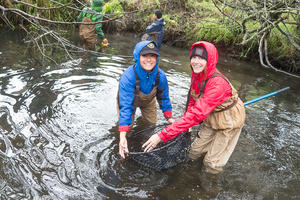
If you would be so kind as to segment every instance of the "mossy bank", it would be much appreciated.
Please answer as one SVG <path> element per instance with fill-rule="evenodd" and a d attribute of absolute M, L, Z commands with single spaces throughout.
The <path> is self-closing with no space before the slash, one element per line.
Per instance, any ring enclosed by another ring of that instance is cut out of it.
<path fill-rule="evenodd" d="M 152 23 L 152 15 L 154 9 L 161 9 L 163 13 L 163 17 L 166 23 L 165 27 L 164 42 L 165 44 L 181 47 L 188 47 L 196 41 L 203 40 L 209 41 L 215 43 L 219 48 L 226 49 L 226 54 L 240 59 L 244 59 L 259 62 L 259 54 L 258 50 L 259 42 L 259 38 L 254 38 L 249 42 L 245 44 L 241 44 L 245 35 L 240 24 L 243 22 L 229 22 L 224 18 L 224 14 L 215 5 L 213 1 L 207 0 L 198 1 L 186 0 L 166 0 L 162 1 L 154 0 L 113 0 L 106 3 L 104 10 L 105 14 L 115 14 L 119 12 L 122 17 L 116 22 L 111 22 L 104 25 L 105 32 L 115 32 L 126 31 L 140 33 L 142 34 L 145 30 L 146 26 Z M 291 45 L 289 40 L 282 34 L 280 34 L 278 30 L 274 29 L 270 33 L 268 41 L 268 50 L 269 58 L 274 65 L 282 68 L 282 69 L 296 73 L 300 73 L 300 52 L 296 48 Z M 286 28 L 290 34 L 300 35 L 300 26 L 287 26 Z M 254 29 L 256 25 L 255 21 L 247 25 Z M 227 10 L 228 14 L 232 11 Z M 283 26 L 281 23 L 279 26 Z"/>
<path fill-rule="evenodd" d="M 249 16 L 249 12 L 245 14 L 242 9 L 235 10 L 229 6 L 225 10 L 223 4 L 216 0 L 201 0 L 197 1 L 191 0 L 104 0 L 104 20 L 109 19 L 103 25 L 103 29 L 106 34 L 112 33 L 133 32 L 142 35 L 148 25 L 152 23 L 153 9 L 162 9 L 164 21 L 166 22 L 163 43 L 173 46 L 188 48 L 194 41 L 204 40 L 212 42 L 226 54 L 237 58 L 260 62 L 259 49 L 262 43 L 261 37 L 267 29 L 267 57 L 263 57 L 268 59 L 273 65 L 287 71 L 300 74 L 300 14 L 285 14 L 286 10 L 275 6 L 281 6 L 285 5 L 268 1 L 273 10 L 268 14 L 271 19 L 287 19 L 288 23 L 275 22 L 269 23 L 264 23 L 263 19 L 267 14 L 259 11 L 257 15 Z M 0 26 L 9 26 L 14 29 L 17 29 L 19 24 L 33 26 L 21 17 L 13 12 L 9 12 L 7 8 L 19 9 L 33 16 L 41 16 L 46 19 L 68 22 L 74 22 L 79 13 L 84 6 L 88 4 L 89 0 L 62 0 L 58 2 L 46 0 L 31 0 L 24 2 L 32 5 L 30 6 L 18 1 L 6 0 L 0 0 L 1 4 L 0 9 L 6 13 L 5 18 L 3 16 L 0 21 Z M 245 4 L 253 7 L 262 5 L 261 1 L 250 1 Z M 47 26 L 53 28 L 58 28 L 57 24 L 48 23 Z M 296 3 L 293 12 L 300 12 Z M 59 9 L 40 9 L 43 8 L 53 8 L 58 6 L 63 6 Z M 245 26 L 250 30 L 250 34 L 245 33 Z M 245 23 L 244 19 L 252 18 Z M 280 10 L 280 16 L 275 12 Z M 240 17 L 234 18 L 233 14 Z M 258 29 L 259 25 L 263 28 Z M 246 35 L 248 38 L 245 43 Z M 271 14 L 274 10 L 275 14 Z M 34 26 L 31 30 L 35 30 Z"/>

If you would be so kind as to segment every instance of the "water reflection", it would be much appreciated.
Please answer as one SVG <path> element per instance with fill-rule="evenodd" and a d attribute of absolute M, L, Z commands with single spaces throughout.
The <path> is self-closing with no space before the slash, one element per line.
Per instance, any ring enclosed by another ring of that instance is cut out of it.
<path fill-rule="evenodd" d="M 116 99 L 119 77 L 133 60 L 118 56 L 93 56 L 74 59 L 57 66 L 40 67 L 33 65 L 29 58 L 12 61 L 18 53 L 8 49 L 1 49 L 0 94 L 0 199 L 201 199 L 295 199 L 299 198 L 299 135 L 300 126 L 299 91 L 293 89 L 286 93 L 247 106 L 247 120 L 237 147 L 223 173 L 216 181 L 216 187 L 211 187 L 200 174 L 202 166 L 201 161 L 183 163 L 169 170 L 158 172 L 139 166 L 130 159 L 122 160 L 118 154 Z M 221 59 L 220 68 L 238 90 L 243 100 L 249 100 L 289 85 L 293 88 L 299 88 L 299 81 L 273 72 L 256 65 Z M 182 116 L 189 83 L 189 70 L 186 50 L 172 48 L 172 52 L 162 47 L 160 62 L 163 69 L 166 73 L 169 83 L 175 118 Z M 131 55 L 135 40 L 132 36 L 128 37 L 111 36 L 110 41 L 119 41 L 128 46 L 112 46 L 125 55 Z M 163 115 L 159 112 L 159 123 L 164 122 Z M 141 123 L 135 130 L 144 128 Z"/>

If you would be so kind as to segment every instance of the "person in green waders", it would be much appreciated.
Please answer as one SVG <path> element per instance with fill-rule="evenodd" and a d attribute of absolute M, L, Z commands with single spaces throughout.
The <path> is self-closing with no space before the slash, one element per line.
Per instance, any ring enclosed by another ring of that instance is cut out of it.
<path fill-rule="evenodd" d="M 90 25 L 84 24 L 80 24 L 79 29 L 79 33 L 80 37 L 83 42 L 83 46 L 85 49 L 94 50 L 96 49 L 96 44 L 101 43 L 101 47 L 106 47 L 108 43 L 108 41 L 104 36 L 104 34 L 102 30 L 102 23 L 97 23 L 99 24 Z M 103 2 L 102 0 L 91 0 L 91 7 L 87 7 L 83 8 L 77 19 L 78 22 L 96 22 L 103 21 L 103 15 L 101 14 L 102 10 Z"/>

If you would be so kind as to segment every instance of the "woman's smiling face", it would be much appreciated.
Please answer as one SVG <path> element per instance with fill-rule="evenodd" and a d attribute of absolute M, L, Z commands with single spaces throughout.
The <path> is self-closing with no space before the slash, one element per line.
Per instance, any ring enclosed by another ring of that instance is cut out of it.
<path fill-rule="evenodd" d="M 190 61 L 193 71 L 193 72 L 197 74 L 203 72 L 204 68 L 205 69 L 207 62 L 207 61 L 199 56 L 193 56 Z"/>
<path fill-rule="evenodd" d="M 150 72 L 152 71 L 156 64 L 157 60 L 157 55 L 153 54 L 148 54 L 144 55 L 140 55 L 140 64 L 145 71 Z"/>

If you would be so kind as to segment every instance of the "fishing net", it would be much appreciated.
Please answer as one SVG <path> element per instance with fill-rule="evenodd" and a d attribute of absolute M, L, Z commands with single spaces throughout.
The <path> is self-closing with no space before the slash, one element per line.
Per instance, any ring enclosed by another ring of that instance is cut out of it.
<path fill-rule="evenodd" d="M 155 170 L 159 171 L 173 167 L 187 160 L 189 148 L 191 143 L 191 134 L 186 131 L 181 133 L 176 137 L 166 142 L 160 142 L 156 147 L 156 148 L 149 152 L 143 152 L 142 146 L 152 135 L 158 132 L 167 126 L 167 124 L 162 124 L 164 125 L 153 126 L 135 133 L 128 137 L 129 155 L 130 158 L 140 164 L 140 165 L 148 167 Z"/>

